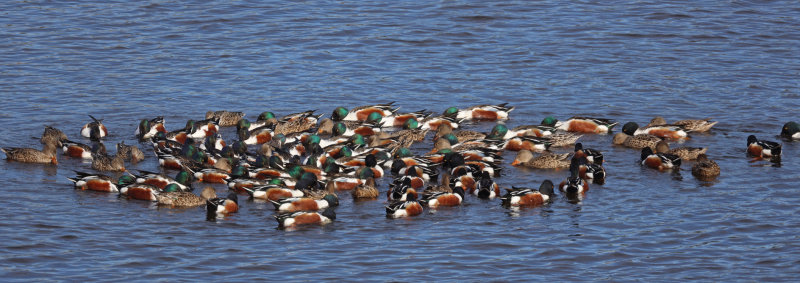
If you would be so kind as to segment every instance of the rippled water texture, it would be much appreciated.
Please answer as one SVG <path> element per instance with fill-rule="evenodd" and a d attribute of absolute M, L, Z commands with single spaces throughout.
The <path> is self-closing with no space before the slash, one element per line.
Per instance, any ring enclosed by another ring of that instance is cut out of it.
<path fill-rule="evenodd" d="M 785 142 L 781 165 L 749 161 L 743 153 L 747 134 L 774 140 L 784 122 L 798 119 L 800 64 L 800 8 L 795 1 L 594 2 L 572 1 L 499 1 L 492 3 L 453 1 L 275 1 L 221 1 L 187 4 L 174 1 L 70 3 L 4 1 L 0 5 L 0 89 L 2 96 L 0 146 L 36 146 L 44 124 L 59 127 L 75 140 L 88 114 L 104 118 L 109 130 L 108 145 L 124 140 L 135 145 L 133 133 L 139 119 L 165 115 L 168 129 L 177 129 L 189 119 L 200 119 L 207 110 L 244 110 L 252 120 L 263 110 L 283 114 L 312 109 L 329 115 L 333 108 L 396 101 L 402 112 L 426 109 L 440 114 L 446 107 L 508 102 L 517 107 L 507 125 L 537 124 L 548 114 L 563 119 L 579 113 L 644 124 L 656 114 L 669 120 L 711 117 L 720 122 L 710 133 L 693 136 L 685 145 L 709 147 L 708 155 L 722 165 L 723 174 L 713 183 L 702 183 L 691 176 L 688 165 L 673 174 L 639 168 L 637 151 L 611 146 L 610 135 L 584 136 L 582 143 L 605 152 L 609 177 L 605 186 L 593 186 L 581 204 L 571 204 L 559 197 L 550 206 L 513 212 L 501 207 L 498 200 L 484 202 L 468 196 L 463 207 L 429 212 L 412 219 L 389 220 L 384 217 L 383 200 L 354 203 L 344 196 L 334 224 L 291 231 L 277 230 L 271 204 L 243 200 L 241 212 L 218 222 L 205 222 L 203 209 L 166 209 L 105 194 L 74 191 L 66 178 L 76 170 L 89 170 L 89 164 L 62 157 L 57 168 L 2 161 L 0 199 L 0 266 L 5 280 L 220 280 L 285 279 L 295 281 L 352 278 L 381 281 L 461 279 L 465 280 L 608 281 L 793 281 L 800 276 L 800 227 L 798 203 L 798 143 Z M 543 179 L 562 180 L 567 172 L 514 169 L 509 165 L 514 153 L 506 153 L 500 186 L 537 186 Z M 141 144 L 148 159 L 128 169 L 154 170 L 157 164 L 149 145 Z M 493 123 L 474 123 L 464 127 L 487 131 Z M 380 191 L 385 192 L 389 180 L 383 179 Z"/>

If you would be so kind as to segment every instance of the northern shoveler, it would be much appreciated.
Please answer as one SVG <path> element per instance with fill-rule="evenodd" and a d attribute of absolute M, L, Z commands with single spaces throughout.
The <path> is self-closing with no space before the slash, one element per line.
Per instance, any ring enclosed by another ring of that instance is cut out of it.
<path fill-rule="evenodd" d="M 205 115 L 205 119 L 213 119 L 217 121 L 219 126 L 224 127 L 232 126 L 236 126 L 239 120 L 243 118 L 246 114 L 242 112 L 236 112 L 221 110 L 223 111 L 208 111 Z"/>
<path fill-rule="evenodd" d="M 354 199 L 375 199 L 379 196 L 379 192 L 375 184 L 374 178 L 368 178 L 365 183 L 358 186 L 352 190 L 352 195 Z"/>
<path fill-rule="evenodd" d="M 569 157 L 570 153 L 556 154 L 549 152 L 543 152 L 540 156 L 534 157 L 533 152 L 526 150 L 520 150 L 511 164 L 513 166 L 520 166 L 543 169 L 551 169 L 568 168 L 570 164 Z"/>
<path fill-rule="evenodd" d="M 137 127 L 135 134 L 139 141 L 143 141 L 152 138 L 156 133 L 160 132 L 167 133 L 164 124 L 164 116 L 159 116 L 150 120 L 146 119 L 142 119 Z"/>
<path fill-rule="evenodd" d="M 144 160 L 144 154 L 137 146 L 133 145 L 127 145 L 122 141 L 116 145 L 117 155 L 122 157 L 124 160 L 129 161 L 135 164 L 140 161 Z"/>
<path fill-rule="evenodd" d="M 416 195 L 409 195 L 406 200 L 401 200 L 395 201 L 386 206 L 386 213 L 388 218 L 398 218 L 415 216 L 420 214 L 423 212 L 423 208 L 420 203 L 416 199 Z"/>
<path fill-rule="evenodd" d="M 680 147 L 671 149 L 667 142 L 662 140 L 656 144 L 655 152 L 660 153 L 666 153 L 675 155 L 679 156 L 683 160 L 695 160 L 699 155 L 707 152 L 707 148 L 695 147 Z"/>
<path fill-rule="evenodd" d="M 648 134 L 656 136 L 661 138 L 674 139 L 687 139 L 688 135 L 686 131 L 682 128 L 678 126 L 672 125 L 656 125 L 639 128 L 638 124 L 634 122 L 627 122 L 623 127 L 623 132 L 629 135 L 633 136 L 643 134 Z"/>
<path fill-rule="evenodd" d="M 108 134 L 106 127 L 102 123 L 102 119 L 98 120 L 90 114 L 89 116 L 93 121 L 84 125 L 81 130 L 81 135 L 84 137 L 89 138 L 94 141 L 98 141 L 103 138 Z"/>
<path fill-rule="evenodd" d="M 478 198 L 487 199 L 492 199 L 498 196 L 500 192 L 498 184 L 494 182 L 494 181 L 491 177 L 490 172 L 482 172 L 480 180 L 477 182 L 476 187 L 474 193 Z"/>
<path fill-rule="evenodd" d="M 781 144 L 772 141 L 760 140 L 755 137 L 755 135 L 749 135 L 747 139 L 748 149 L 747 147 L 747 152 L 750 156 L 758 158 L 765 157 L 773 157 L 780 156 L 782 147 Z"/>
<path fill-rule="evenodd" d="M 237 212 L 239 208 L 238 203 L 238 198 L 236 193 L 231 193 L 225 198 L 215 198 L 207 200 L 206 203 L 207 219 L 210 220 L 216 219 L 217 217 L 224 216 L 228 214 Z"/>
<path fill-rule="evenodd" d="M 385 117 L 396 113 L 399 108 L 393 108 L 394 101 L 386 104 L 381 104 L 356 107 L 349 111 L 343 107 L 338 107 L 332 112 L 331 119 L 335 121 L 339 121 L 343 120 L 350 121 L 365 121 L 371 113 L 377 113 Z"/>
<path fill-rule="evenodd" d="M 538 190 L 530 188 L 524 188 L 512 187 L 512 189 L 508 189 L 506 194 L 500 197 L 503 206 L 540 206 L 550 201 L 555 196 L 554 191 L 554 184 L 549 180 L 544 180 Z"/>
<path fill-rule="evenodd" d="M 122 157 L 118 155 L 110 156 L 106 154 L 94 154 L 91 166 L 92 169 L 99 171 L 117 171 L 121 172 L 126 170 L 124 165 L 124 161 Z"/>
<path fill-rule="evenodd" d="M 457 206 L 461 204 L 463 200 L 465 193 L 463 189 L 458 187 L 449 192 L 445 192 L 441 191 L 437 192 L 431 192 L 425 191 L 420 202 L 430 208 L 436 208 L 442 206 Z"/>
<path fill-rule="evenodd" d="M 800 124 L 797 123 L 792 121 L 793 122 L 787 122 L 782 128 L 781 133 L 780 135 L 785 138 L 794 140 L 796 139 L 800 139 Z"/>
<path fill-rule="evenodd" d="M 680 127 L 687 132 L 706 132 L 718 122 L 716 121 L 710 121 L 710 118 L 702 119 L 703 120 L 695 119 L 680 120 L 670 124 L 672 125 Z M 654 126 L 667 125 L 667 124 L 663 117 L 655 116 L 646 127 Z"/>
<path fill-rule="evenodd" d="M 507 103 L 504 103 L 496 105 L 480 105 L 469 107 L 465 109 L 459 109 L 455 107 L 449 107 L 444 111 L 443 115 L 453 117 L 458 119 L 475 120 L 484 120 L 488 121 L 503 120 L 507 120 L 509 117 L 509 113 L 514 110 L 515 106 L 507 106 Z"/>
<path fill-rule="evenodd" d="M 574 116 L 565 121 L 558 121 L 549 116 L 542 121 L 542 125 L 555 127 L 557 129 L 570 132 L 591 133 L 607 133 L 611 131 L 614 126 L 619 123 L 609 119 Z"/>
<path fill-rule="evenodd" d="M 67 136 L 60 130 L 54 127 L 50 126 L 45 126 L 44 131 L 40 139 L 40 143 L 44 145 L 45 144 L 52 143 L 62 147 L 61 141 L 67 140 Z"/>
<path fill-rule="evenodd" d="M 720 175 L 720 168 L 718 164 L 714 161 L 710 159 L 704 154 L 700 154 L 697 158 L 696 162 L 692 167 L 692 174 L 699 179 L 704 180 L 711 180 L 715 178 Z"/>
<path fill-rule="evenodd" d="M 57 146 L 55 142 L 51 142 L 43 145 L 43 150 L 41 150 L 30 148 L 16 148 L 12 147 L 8 148 L 0 148 L 6 155 L 6 159 L 10 161 L 14 161 L 26 163 L 50 163 L 56 165 L 58 164 L 56 153 L 57 151 Z"/>
<path fill-rule="evenodd" d="M 661 153 L 654 153 L 652 149 L 648 147 L 643 148 L 641 153 L 640 160 L 641 164 L 645 166 L 663 171 L 664 170 L 680 167 L 681 163 L 681 158 L 677 155 Z"/>
<path fill-rule="evenodd" d="M 283 212 L 310 211 L 315 211 L 325 209 L 329 207 L 334 207 L 339 205 L 339 200 L 334 194 L 327 194 L 320 200 L 308 197 L 298 197 L 286 198 L 278 200 L 269 200 L 274 205 L 276 210 Z"/>
<path fill-rule="evenodd" d="M 575 143 L 574 156 L 577 158 L 585 157 L 588 163 L 592 163 L 602 165 L 604 160 L 603 154 L 599 151 L 594 149 L 588 148 L 583 147 L 582 143 Z"/>
<path fill-rule="evenodd" d="M 173 207 L 195 207 L 205 205 L 207 200 L 216 198 L 216 191 L 211 187 L 205 187 L 199 196 L 191 192 L 183 191 L 180 190 L 177 184 L 171 184 L 164 188 L 163 192 L 157 195 L 156 196 L 158 204 Z"/>
<path fill-rule="evenodd" d="M 663 140 L 660 138 L 652 135 L 646 134 L 641 134 L 632 136 L 625 133 L 616 133 L 613 138 L 613 144 L 617 145 L 621 145 L 627 147 L 636 149 L 640 149 L 646 147 L 653 149 L 655 148 L 656 144 Z"/>
<path fill-rule="evenodd" d="M 332 222 L 336 217 L 334 210 L 331 207 L 321 212 L 315 212 L 303 211 L 283 213 L 274 216 L 278 223 L 279 228 L 284 229 L 290 229 L 295 228 L 300 225 L 308 225 L 313 224 L 324 225 Z"/>

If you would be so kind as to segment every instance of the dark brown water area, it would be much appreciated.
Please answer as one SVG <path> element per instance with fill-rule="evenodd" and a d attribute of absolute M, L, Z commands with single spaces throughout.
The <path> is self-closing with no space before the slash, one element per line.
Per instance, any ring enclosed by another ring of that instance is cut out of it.
<path fill-rule="evenodd" d="M 188 4 L 173 1 L 76 3 L 12 1 L 0 3 L 0 114 L 2 147 L 38 147 L 43 125 L 56 126 L 74 140 L 89 143 L 78 135 L 89 114 L 103 119 L 110 133 L 105 144 L 134 143 L 145 151 L 146 160 L 127 169 L 159 170 L 149 143 L 138 144 L 133 134 L 140 119 L 164 116 L 168 130 L 182 127 L 188 119 L 202 119 L 207 110 L 243 110 L 252 121 L 264 110 L 280 115 L 313 109 L 328 118 L 333 109 L 394 101 L 402 113 L 424 109 L 438 114 L 448 107 L 504 103 L 515 106 L 508 127 L 538 123 L 547 116 L 565 119 L 578 114 L 646 124 L 656 114 L 668 119 L 711 118 L 719 122 L 709 133 L 695 134 L 681 145 L 708 147 L 708 155 L 722 166 L 722 175 L 713 182 L 700 182 L 690 174 L 691 161 L 675 172 L 660 172 L 639 166 L 639 151 L 611 145 L 611 135 L 585 135 L 580 142 L 605 154 L 608 179 L 603 186 L 593 186 L 581 203 L 571 203 L 559 195 L 549 206 L 509 211 L 496 200 L 483 201 L 469 195 L 461 207 L 426 212 L 412 219 L 386 219 L 383 199 L 358 202 L 342 196 L 335 223 L 289 231 L 276 229 L 272 204 L 242 199 L 240 212 L 215 222 L 206 221 L 204 208 L 170 209 L 109 194 L 73 190 L 73 170 L 92 171 L 89 163 L 60 156 L 58 167 L 0 161 L 0 272 L 5 280 L 28 281 L 226 280 L 233 281 L 275 279 L 303 281 L 354 279 L 377 281 L 512 281 L 793 281 L 800 276 L 800 193 L 800 144 L 784 140 L 781 163 L 752 162 L 744 154 L 748 134 L 775 141 L 784 122 L 800 120 L 800 7 L 793 1 L 664 2 L 506 1 L 487 3 L 464 1 L 375 1 L 300 2 L 218 1 Z M 568 172 L 512 168 L 513 152 L 505 152 L 500 187 L 537 186 L 546 178 L 560 183 Z M 489 131 L 493 122 L 467 122 L 463 128 Z M 412 148 L 419 154 L 431 149 L 429 140 Z M 382 195 L 388 189 L 389 177 L 378 181 Z M 223 128 L 223 138 L 234 141 L 234 130 Z"/>

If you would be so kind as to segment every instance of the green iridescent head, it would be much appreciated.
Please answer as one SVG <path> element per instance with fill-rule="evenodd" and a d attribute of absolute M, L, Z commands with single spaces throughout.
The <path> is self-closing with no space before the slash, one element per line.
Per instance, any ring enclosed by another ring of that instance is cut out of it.
<path fill-rule="evenodd" d="M 437 153 L 444 154 L 450 153 L 453 152 L 451 148 L 444 148 L 446 149 L 442 149 L 437 152 Z"/>
<path fill-rule="evenodd" d="M 451 145 L 455 145 L 459 143 L 459 141 L 457 137 L 455 135 L 451 134 L 448 134 L 441 137 L 442 138 L 448 141 Z"/>
<path fill-rule="evenodd" d="M 489 134 L 486 138 L 489 139 L 503 139 L 506 134 L 507 134 L 508 130 L 508 128 L 503 124 L 498 124 L 493 127 L 493 128 Z"/>
<path fill-rule="evenodd" d="M 262 155 L 258 155 L 252 165 L 257 168 L 265 168 L 269 166 L 269 157 L 264 156 Z"/>
<path fill-rule="evenodd" d="M 284 169 L 284 163 L 280 156 L 276 155 L 274 155 L 269 157 L 269 167 L 275 169 Z"/>
<path fill-rule="evenodd" d="M 397 158 L 412 157 L 413 155 L 413 154 L 410 150 L 410 149 L 403 147 L 404 148 L 400 148 L 395 152 L 394 157 Z"/>
<path fill-rule="evenodd" d="M 184 130 L 187 132 L 191 133 L 195 131 L 196 129 L 196 121 L 189 119 L 191 120 L 188 120 L 185 126 Z"/>
<path fill-rule="evenodd" d="M 233 178 L 248 178 L 249 176 L 248 172 L 246 167 L 241 165 L 237 165 L 232 168 L 230 176 Z"/>
<path fill-rule="evenodd" d="M 291 165 L 287 168 L 287 172 L 292 178 L 299 179 L 302 175 L 305 172 L 301 166 L 294 165 Z"/>
<path fill-rule="evenodd" d="M 135 183 L 136 181 L 135 177 L 129 174 L 125 174 L 121 176 L 120 176 L 118 180 L 117 185 L 125 186 L 126 185 Z"/>
<path fill-rule="evenodd" d="M 284 180 L 277 178 L 274 179 L 270 180 L 269 184 L 272 185 L 276 185 L 285 186 Z"/>
<path fill-rule="evenodd" d="M 260 114 L 257 119 L 259 121 L 263 121 L 271 119 L 276 118 L 274 113 L 267 111 L 265 111 Z"/>
<path fill-rule="evenodd" d="M 374 154 L 376 158 L 376 160 L 381 161 L 383 161 L 391 159 L 391 157 L 389 153 L 385 151 L 379 151 Z"/>
<path fill-rule="evenodd" d="M 336 123 L 335 123 L 333 127 L 332 134 L 334 136 L 338 136 L 342 135 L 346 133 L 347 129 L 344 123 L 338 122 Z"/>
<path fill-rule="evenodd" d="M 237 123 L 237 131 L 238 133 L 239 129 L 249 129 L 249 128 L 251 124 L 249 120 L 244 118 L 241 118 Z"/>
<path fill-rule="evenodd" d="M 373 112 L 369 114 L 366 120 L 366 122 L 375 124 L 380 123 L 383 117 L 380 113 L 376 112 Z"/>
<path fill-rule="evenodd" d="M 364 167 L 360 167 L 356 172 L 356 174 L 357 178 L 362 179 L 366 179 L 372 177 L 374 177 L 374 173 L 371 168 Z"/>
<path fill-rule="evenodd" d="M 458 108 L 454 107 L 448 107 L 443 113 L 444 116 L 455 116 L 458 114 L 459 110 Z"/>
<path fill-rule="evenodd" d="M 351 148 L 347 146 L 342 146 L 335 158 L 347 157 L 351 157 L 353 153 Z"/>
<path fill-rule="evenodd" d="M 366 141 L 364 137 L 363 136 L 359 134 L 354 134 L 350 139 L 351 142 L 355 145 L 366 145 Z"/>
<path fill-rule="evenodd" d="M 193 180 L 193 175 L 185 170 L 181 170 L 183 171 L 178 172 L 175 177 L 175 181 L 185 186 L 190 186 Z"/>
<path fill-rule="evenodd" d="M 787 122 L 783 127 L 781 133 L 782 136 L 789 138 L 791 138 L 800 131 L 800 125 L 798 125 L 798 123 L 791 121 L 793 122 Z"/>
<path fill-rule="evenodd" d="M 550 127 L 554 127 L 557 121 L 554 117 L 550 116 L 548 116 L 542 120 L 541 125 L 550 126 Z"/>
<path fill-rule="evenodd" d="M 633 122 L 629 122 L 625 124 L 624 123 L 622 130 L 622 132 L 628 135 L 632 136 L 636 133 L 635 132 L 639 127 L 637 123 Z"/>
<path fill-rule="evenodd" d="M 306 140 L 308 145 L 317 144 L 319 144 L 321 140 L 321 139 L 318 135 L 314 134 L 312 134 Z"/>
<path fill-rule="evenodd" d="M 343 107 L 337 107 L 333 112 L 331 118 L 332 120 L 336 121 L 340 121 L 344 119 L 348 114 L 349 113 L 347 109 Z"/>
<path fill-rule="evenodd" d="M 163 192 L 178 192 L 180 191 L 180 187 L 176 184 L 173 183 L 169 184 L 163 189 Z"/>
<path fill-rule="evenodd" d="M 239 155 L 246 154 L 248 150 L 247 145 L 242 141 L 235 141 L 232 146 L 234 153 L 238 154 Z"/>
<path fill-rule="evenodd" d="M 416 119 L 412 118 L 409 118 L 404 124 L 404 129 L 415 129 L 419 128 L 419 123 Z"/>

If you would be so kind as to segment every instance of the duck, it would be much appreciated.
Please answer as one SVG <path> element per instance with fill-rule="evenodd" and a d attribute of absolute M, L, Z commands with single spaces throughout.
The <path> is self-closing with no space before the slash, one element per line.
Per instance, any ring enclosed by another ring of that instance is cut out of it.
<path fill-rule="evenodd" d="M 126 145 L 124 140 L 116 145 L 117 155 L 121 156 L 124 160 L 129 161 L 134 164 L 144 160 L 144 154 L 137 146 L 133 145 Z"/>
<path fill-rule="evenodd" d="M 483 171 L 480 179 L 476 184 L 476 188 L 473 193 L 475 195 L 479 198 L 484 199 L 493 199 L 498 196 L 500 192 L 498 184 L 492 179 L 489 172 Z"/>
<path fill-rule="evenodd" d="M 222 110 L 220 111 L 208 111 L 205 115 L 205 119 L 211 119 L 216 120 L 219 126 L 223 127 L 236 126 L 240 119 L 242 119 L 246 114 L 242 112 L 235 112 Z"/>
<path fill-rule="evenodd" d="M 546 138 L 530 137 L 513 137 L 503 143 L 501 147 L 506 150 L 513 151 L 518 151 L 523 149 L 537 152 L 548 150 L 552 144 L 550 140 Z"/>
<path fill-rule="evenodd" d="M 394 101 L 389 103 L 373 105 L 362 106 L 356 107 L 348 111 L 345 107 L 338 107 L 332 112 L 331 119 L 334 121 L 366 121 L 368 116 L 372 113 L 377 113 L 384 117 L 392 115 L 397 112 L 398 108 L 393 108 Z"/>
<path fill-rule="evenodd" d="M 290 135 L 296 133 L 304 132 L 314 128 L 317 124 L 322 115 L 315 115 L 313 110 L 308 111 L 295 114 L 283 118 L 275 125 L 274 134 Z"/>
<path fill-rule="evenodd" d="M 460 130 L 456 131 L 449 123 L 445 123 L 440 125 L 437 130 L 433 138 L 435 142 L 436 141 L 448 135 L 452 135 L 456 143 L 461 142 L 465 142 L 475 140 L 480 140 L 486 138 L 487 134 L 476 131 L 466 130 Z M 454 140 L 450 140 L 452 145 Z"/>
<path fill-rule="evenodd" d="M 748 155 L 758 158 L 765 157 L 776 157 L 781 155 L 781 151 L 782 147 L 779 143 L 771 141 L 757 139 L 755 135 L 749 135 L 747 139 L 747 144 L 748 146 L 747 151 Z"/>
<path fill-rule="evenodd" d="M 392 115 L 386 116 L 382 116 L 377 113 L 371 113 L 368 117 L 366 121 L 368 122 L 377 124 L 380 123 L 385 127 L 403 127 L 408 120 L 413 119 L 420 121 L 430 117 L 431 113 L 424 110 L 414 112 L 406 113 L 395 113 Z"/>
<path fill-rule="evenodd" d="M 616 145 L 620 145 L 631 148 L 637 149 L 641 149 L 647 147 L 654 149 L 658 142 L 662 141 L 662 139 L 658 137 L 648 134 L 641 134 L 632 136 L 625 133 L 616 133 L 613 138 L 612 143 Z"/>
<path fill-rule="evenodd" d="M 0 151 L 4 152 L 7 160 L 25 163 L 37 163 L 58 165 L 58 162 L 56 154 L 57 150 L 57 146 L 56 142 L 52 141 L 43 145 L 43 149 L 41 150 L 30 148 L 18 148 L 12 147 L 0 148 Z"/>
<path fill-rule="evenodd" d="M 320 120 L 316 133 L 319 135 L 334 136 L 343 136 L 348 137 L 357 134 L 364 136 L 373 136 L 382 132 L 381 125 L 380 123 L 376 123 L 359 121 L 334 121 L 328 118 Z M 381 117 L 379 113 L 374 113 L 369 116 L 377 116 Z"/>
<path fill-rule="evenodd" d="M 681 164 L 681 158 L 677 155 L 666 153 L 654 153 L 652 149 L 648 147 L 642 148 L 640 160 L 641 164 L 647 167 L 655 169 L 662 171 L 679 167 Z"/>
<path fill-rule="evenodd" d="M 223 198 L 216 198 L 210 199 L 206 201 L 206 215 L 208 220 L 212 220 L 225 215 L 238 212 L 239 207 L 238 204 L 238 198 L 236 193 L 230 193 L 227 197 Z"/>
<path fill-rule="evenodd" d="M 333 222 L 336 218 L 335 212 L 331 207 L 321 212 L 305 211 L 292 212 L 282 213 L 274 216 L 280 229 L 290 229 L 302 225 L 308 225 L 312 224 L 323 225 Z"/>
<path fill-rule="evenodd" d="M 539 206 L 549 202 L 554 196 L 554 184 L 549 180 L 544 180 L 538 190 L 530 188 L 520 188 L 512 186 L 512 189 L 508 189 L 506 194 L 500 197 L 501 201 L 501 205 L 506 207 L 513 206 Z"/>
<path fill-rule="evenodd" d="M 780 135 L 785 138 L 787 139 L 794 140 L 800 139 L 800 125 L 796 122 L 790 121 L 785 124 L 782 128 Z"/>
<path fill-rule="evenodd" d="M 216 198 L 216 191 L 211 187 L 205 187 L 199 196 L 193 193 L 185 191 L 181 191 L 177 184 L 168 184 L 160 194 L 156 195 L 157 203 L 161 205 L 173 207 L 196 207 L 206 205 L 207 200 Z"/>
<path fill-rule="evenodd" d="M 593 163 L 598 165 L 602 165 L 604 160 L 603 154 L 599 151 L 594 149 L 588 148 L 583 147 L 582 143 L 575 143 L 574 154 L 575 158 L 580 158 L 585 157 L 588 163 Z"/>
<path fill-rule="evenodd" d="M 98 171 L 115 171 L 122 172 L 126 170 L 124 165 L 124 161 L 122 156 L 116 155 L 110 156 L 106 154 L 93 154 L 91 168 Z"/>
<path fill-rule="evenodd" d="M 89 116 L 93 121 L 86 124 L 82 127 L 81 131 L 81 135 L 84 137 L 89 138 L 93 141 L 98 141 L 103 138 L 107 136 L 108 132 L 106 127 L 102 123 L 102 119 L 98 120 L 90 114 Z"/>
<path fill-rule="evenodd" d="M 144 141 L 150 139 L 155 136 L 156 133 L 161 132 L 166 134 L 167 133 L 166 129 L 164 125 L 164 116 L 159 116 L 152 119 L 142 119 L 137 127 L 135 134 L 139 141 Z"/>
<path fill-rule="evenodd" d="M 718 121 L 711 121 L 710 117 L 705 119 L 689 119 L 676 121 L 671 125 L 677 126 L 683 129 L 687 132 L 705 132 L 710 130 Z M 667 124 L 663 117 L 659 116 L 655 116 L 646 127 L 654 126 L 667 125 Z"/>
<path fill-rule="evenodd" d="M 201 139 L 207 136 L 215 134 L 218 132 L 218 118 L 211 118 L 207 119 L 198 121 L 192 120 L 188 120 L 183 130 L 187 135 L 187 137 L 195 139 Z"/>
<path fill-rule="evenodd" d="M 366 183 L 356 186 L 352 191 L 352 197 L 355 199 L 375 199 L 379 196 L 379 192 L 375 184 L 375 179 L 371 177 L 364 182 Z"/>
<path fill-rule="evenodd" d="M 660 138 L 677 140 L 684 139 L 688 139 L 688 135 L 686 131 L 679 126 L 671 125 L 655 125 L 639 128 L 638 124 L 634 122 L 627 122 L 623 127 L 622 131 L 627 134 L 633 136 L 641 134 L 648 134 L 656 136 Z"/>
<path fill-rule="evenodd" d="M 268 185 L 255 186 L 252 188 L 242 187 L 253 199 L 270 200 L 274 200 L 276 201 L 283 198 L 298 197 L 304 196 L 304 193 L 302 191 L 289 188 L 281 185 L 273 184 L 266 184 Z"/>
<path fill-rule="evenodd" d="M 60 130 L 54 127 L 50 126 L 45 126 L 45 128 L 39 142 L 43 145 L 49 143 L 53 143 L 61 147 L 61 141 L 67 140 L 67 136 Z"/>
<path fill-rule="evenodd" d="M 161 193 L 162 189 L 150 184 L 142 183 L 133 183 L 122 187 L 119 190 L 120 195 L 126 196 L 129 199 L 133 199 L 158 202 L 157 195 Z"/>
<path fill-rule="evenodd" d="M 286 198 L 278 200 L 269 200 L 275 207 L 275 209 L 281 212 L 313 211 L 321 210 L 330 207 L 334 207 L 339 205 L 339 201 L 335 194 L 327 194 L 320 200 L 315 199 L 308 197 L 298 197 Z"/>
<path fill-rule="evenodd" d="M 608 133 L 619 123 L 609 119 L 574 116 L 565 121 L 558 121 L 551 117 L 546 117 L 541 124 L 547 126 L 555 127 L 556 129 L 570 132 L 589 133 L 595 133 L 599 134 Z"/>
<path fill-rule="evenodd" d="M 266 143 L 272 140 L 274 133 L 272 129 L 268 126 L 264 126 L 252 130 L 240 129 L 237 133 L 239 140 L 243 142 L 247 145 L 262 144 Z"/>
<path fill-rule="evenodd" d="M 404 177 L 394 180 L 387 192 L 387 200 L 391 201 L 394 200 L 398 200 L 402 201 L 407 200 L 412 197 L 416 199 L 418 194 L 415 188 L 412 184 L 412 179 L 408 176 L 404 176 Z"/>
<path fill-rule="evenodd" d="M 589 162 L 585 157 L 577 157 L 577 156 L 572 159 L 578 159 L 579 167 L 579 176 L 585 181 L 589 183 L 594 184 L 602 185 L 605 183 L 606 173 L 604 169 L 601 165 L 594 163 Z"/>
<path fill-rule="evenodd" d="M 454 192 L 450 185 L 451 185 L 450 179 L 451 180 L 449 172 L 445 171 L 441 176 L 441 179 L 438 185 L 429 185 L 424 191 L 424 193 L 428 193 L 428 194 L 440 192 L 450 193 Z M 463 193 L 462 196 L 463 198 Z"/>
<path fill-rule="evenodd" d="M 679 156 L 683 160 L 695 160 L 700 154 L 704 154 L 707 152 L 707 148 L 695 147 L 680 147 L 671 149 L 667 142 L 662 140 L 656 144 L 655 153 L 666 153 L 673 154 Z"/>
<path fill-rule="evenodd" d="M 142 170 L 138 170 L 138 175 L 132 175 L 135 179 L 136 183 L 143 183 L 155 186 L 161 189 L 165 189 L 169 185 L 176 185 L 178 191 L 191 191 L 192 187 L 191 185 L 193 181 L 192 175 L 189 171 L 183 170 L 179 171 L 176 175 L 174 179 L 158 173 Z"/>
<path fill-rule="evenodd" d="M 419 128 L 423 130 L 428 130 L 437 131 L 440 126 L 446 124 L 453 128 L 459 128 L 459 126 L 463 121 L 463 119 L 458 119 L 446 116 L 432 116 L 419 120 L 420 125 Z"/>
<path fill-rule="evenodd" d="M 588 182 L 584 181 L 584 179 L 579 176 L 580 165 L 577 159 L 573 159 L 570 166 L 570 175 L 564 180 L 560 183 L 558 187 L 560 191 L 566 195 L 570 199 L 579 199 L 584 196 L 589 189 Z"/>
<path fill-rule="evenodd" d="M 429 192 L 426 190 L 421 199 L 420 203 L 431 208 L 437 208 L 441 206 L 457 206 L 461 204 L 463 200 L 465 193 L 462 188 L 457 187 L 450 192 L 439 191 L 437 192 Z"/>
<path fill-rule="evenodd" d="M 93 153 L 102 153 L 102 148 L 99 146 L 103 143 L 98 143 L 93 151 L 91 146 L 81 143 L 66 139 L 61 141 L 61 145 L 63 154 L 70 157 L 75 158 L 80 158 L 90 160 L 93 158 Z"/>
<path fill-rule="evenodd" d="M 692 174 L 699 179 L 704 180 L 711 180 L 715 178 L 720 175 L 720 168 L 718 164 L 714 161 L 710 159 L 704 154 L 699 154 L 697 159 L 691 170 Z"/>
<path fill-rule="evenodd" d="M 404 200 L 397 200 L 390 203 L 389 205 L 385 206 L 387 218 L 397 218 L 410 217 L 419 215 L 423 212 L 423 208 L 421 204 L 416 200 L 416 195 L 410 195 Z"/>
<path fill-rule="evenodd" d="M 533 152 L 526 150 L 520 150 L 517 154 L 514 161 L 510 164 L 513 166 L 519 166 L 542 169 L 551 169 L 568 168 L 570 164 L 569 159 L 569 153 L 559 154 L 555 154 L 551 152 L 544 152 L 535 158 Z"/>
<path fill-rule="evenodd" d="M 135 183 L 133 176 L 128 175 L 124 175 L 115 181 L 111 176 L 100 174 L 93 174 L 76 171 L 77 176 L 72 178 L 66 178 L 74 183 L 74 189 L 89 190 L 101 192 L 119 193 L 119 188 Z"/>
<path fill-rule="evenodd" d="M 447 108 L 443 113 L 443 115 L 453 117 L 458 119 L 490 121 L 505 120 L 509 120 L 509 113 L 514 110 L 515 106 L 508 106 L 506 102 L 501 104 L 493 105 L 488 104 L 472 106 L 465 109 L 461 109 L 454 107 Z"/>
<path fill-rule="evenodd" d="M 404 129 L 393 133 L 390 136 L 390 138 L 397 140 L 400 147 L 404 147 L 408 148 L 415 142 L 423 141 L 425 137 L 429 130 L 419 128 L 419 122 L 415 119 L 411 119 L 407 120 L 404 126 Z"/>

